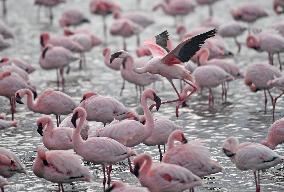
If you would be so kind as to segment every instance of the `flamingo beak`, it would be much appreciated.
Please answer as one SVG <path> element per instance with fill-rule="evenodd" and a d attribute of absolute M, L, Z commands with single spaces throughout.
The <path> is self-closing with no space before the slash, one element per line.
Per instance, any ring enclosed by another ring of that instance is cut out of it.
<path fill-rule="evenodd" d="M 48 166 L 49 164 L 45 158 L 43 161 L 44 166 Z"/>
<path fill-rule="evenodd" d="M 158 111 L 161 105 L 161 100 L 154 92 L 154 100 L 156 104 L 156 110 Z"/>
<path fill-rule="evenodd" d="M 16 102 L 19 104 L 24 104 L 21 100 L 21 98 L 18 92 L 16 95 Z"/>
<path fill-rule="evenodd" d="M 114 186 L 112 185 L 106 189 L 105 192 L 111 192 L 114 188 Z"/>
<path fill-rule="evenodd" d="M 77 127 L 76 122 L 76 121 L 78 118 L 78 112 L 77 112 L 75 113 L 74 113 L 71 119 L 71 121 L 74 127 L 76 128 Z"/>
<path fill-rule="evenodd" d="M 236 154 L 234 153 L 233 153 L 230 151 L 224 148 L 223 147 L 223 151 L 226 156 L 231 158 L 232 157 Z"/>
<path fill-rule="evenodd" d="M 118 58 L 122 53 L 122 51 L 119 51 L 111 55 L 110 61 L 110 65 L 112 63 L 114 59 Z"/>
<path fill-rule="evenodd" d="M 184 144 L 188 143 L 188 141 L 183 135 L 182 137 L 182 143 Z"/>
<path fill-rule="evenodd" d="M 36 91 L 32 91 L 34 96 L 34 99 L 38 98 L 37 97 L 37 92 Z"/>
<path fill-rule="evenodd" d="M 40 123 L 39 122 L 37 131 L 42 137 L 43 135 L 43 127 L 42 123 Z"/>
<path fill-rule="evenodd" d="M 84 95 L 83 97 L 80 102 L 80 103 L 84 101 L 86 98 Z"/>
<path fill-rule="evenodd" d="M 140 166 L 138 162 L 137 164 L 135 164 L 134 168 L 133 173 L 138 179 L 139 175 Z"/>

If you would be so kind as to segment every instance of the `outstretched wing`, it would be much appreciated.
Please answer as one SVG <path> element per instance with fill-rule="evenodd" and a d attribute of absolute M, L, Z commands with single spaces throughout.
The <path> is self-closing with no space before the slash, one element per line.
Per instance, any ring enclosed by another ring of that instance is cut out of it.
<path fill-rule="evenodd" d="M 148 41 L 144 42 L 145 46 L 147 46 L 151 53 L 153 57 L 164 57 L 167 53 L 167 51 L 160 46 L 155 43 L 151 41 Z"/>
<path fill-rule="evenodd" d="M 160 46 L 166 50 L 167 52 L 171 52 L 170 51 L 167 46 L 168 46 L 169 34 L 167 30 L 155 36 L 156 42 L 156 44 Z"/>
<path fill-rule="evenodd" d="M 201 47 L 205 42 L 208 38 L 215 36 L 215 35 L 217 32 L 217 30 L 215 29 L 209 31 L 195 36 L 191 38 L 185 40 L 178 45 L 175 49 L 171 51 L 162 59 L 162 63 L 169 65 L 177 64 L 189 61 L 190 58 L 195 55 L 197 51 L 199 51 Z"/>

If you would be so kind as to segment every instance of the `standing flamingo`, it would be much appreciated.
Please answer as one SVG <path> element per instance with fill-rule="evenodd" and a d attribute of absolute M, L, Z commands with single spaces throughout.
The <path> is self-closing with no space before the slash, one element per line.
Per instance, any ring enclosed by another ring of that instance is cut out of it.
<path fill-rule="evenodd" d="M 15 95 L 17 103 L 22 104 L 21 98 L 27 95 L 27 107 L 32 111 L 48 115 L 51 114 L 56 114 L 57 126 L 59 126 L 60 120 L 60 115 L 66 115 L 72 113 L 73 109 L 75 109 L 76 105 L 76 104 L 70 96 L 62 92 L 53 90 L 49 88 L 42 92 L 39 96 L 34 102 L 33 100 L 33 96 L 31 91 L 27 89 L 22 89 L 16 92 Z"/>
<path fill-rule="evenodd" d="M 252 170 L 254 173 L 255 182 L 256 188 L 256 192 L 260 192 L 260 170 L 265 170 L 274 166 L 280 163 L 284 163 L 284 157 L 279 155 L 275 152 L 269 148 L 261 144 L 248 142 L 243 143 L 239 144 L 239 142 L 237 138 L 233 137 L 230 137 L 225 140 L 223 144 L 222 149 L 226 156 L 230 158 L 237 168 L 243 171 Z"/>
<path fill-rule="evenodd" d="M 45 147 L 50 150 L 64 150 L 73 149 L 73 140 L 72 142 L 73 129 L 71 129 L 67 127 L 54 127 L 54 125 L 50 116 L 43 116 L 37 120 L 37 125 L 38 127 L 37 132 L 43 137 L 42 141 Z"/>
<path fill-rule="evenodd" d="M 14 174 L 19 173 L 26 173 L 25 169 L 19 158 L 11 151 L 3 147 L 0 147 L 0 175 L 6 178 L 9 178 L 13 176 Z"/>
<path fill-rule="evenodd" d="M 143 187 L 139 187 L 128 185 L 120 181 L 113 181 L 110 187 L 106 189 L 106 191 L 104 192 L 149 192 L 149 190 L 148 189 Z"/>
<path fill-rule="evenodd" d="M 19 67 L 21 68 L 29 74 L 33 73 L 36 69 L 31 64 L 26 62 L 27 61 L 25 61 L 21 59 L 16 58 L 12 59 L 13 64 L 14 64 Z"/>
<path fill-rule="evenodd" d="M 97 164 L 101 164 L 103 169 L 104 177 L 103 184 L 105 190 L 106 179 L 105 170 L 105 166 L 108 165 L 107 169 L 108 181 L 107 181 L 109 186 L 111 181 L 110 175 L 112 168 L 112 164 L 116 163 L 130 157 L 130 156 L 135 155 L 134 151 L 113 139 L 106 137 L 91 137 L 84 141 L 81 136 L 80 132 L 87 117 L 87 114 L 85 109 L 81 107 L 77 107 L 73 112 L 73 115 L 71 121 L 75 127 L 75 131 L 73 133 L 73 137 L 74 151 L 78 154 L 83 157 L 85 161 L 91 162 Z M 76 120 L 79 118 L 78 125 Z"/>
<path fill-rule="evenodd" d="M 59 21 L 60 26 L 63 27 L 76 26 L 80 25 L 84 23 L 90 23 L 90 21 L 84 14 L 84 13 L 79 10 L 75 9 L 70 9 L 72 10 L 68 10 L 63 13 Z"/>
<path fill-rule="evenodd" d="M 175 192 L 181 192 L 202 185 L 202 180 L 197 176 L 187 169 L 177 165 L 164 163 L 159 163 L 153 164 L 151 156 L 145 154 L 141 154 L 134 159 L 134 166 L 135 164 L 134 172 L 135 176 L 140 180 L 141 185 L 146 187 L 152 192 L 168 192 L 166 191 Z"/>
<path fill-rule="evenodd" d="M 162 161 L 165 163 L 175 164 L 183 167 L 189 170 L 194 174 L 200 177 L 202 177 L 217 173 L 222 171 L 221 165 L 216 161 L 211 159 L 211 155 L 209 151 L 201 142 L 197 141 L 193 141 L 187 142 L 183 132 L 179 130 L 175 130 L 177 131 L 172 132 L 168 139 L 168 143 L 167 144 L 168 148 L 166 153 L 165 153 Z M 184 144 L 174 146 L 174 141 L 178 141 Z"/>
<path fill-rule="evenodd" d="M 149 72 L 153 74 L 159 74 L 167 79 L 171 84 L 179 98 L 180 99 L 179 93 L 173 83 L 173 79 L 178 79 L 182 80 L 193 87 L 195 92 L 196 86 L 193 84 L 194 80 L 192 76 L 189 71 L 185 69 L 185 68 L 181 63 L 189 61 L 189 60 L 200 48 L 202 44 L 204 44 L 205 40 L 217 34 L 215 29 L 202 34 L 201 34 L 185 40 L 180 43 L 176 48 L 172 50 L 168 53 L 165 49 L 156 44 L 152 42 L 146 42 L 146 44 L 149 48 L 152 53 L 153 58 L 149 60 L 145 66 L 141 68 L 133 69 L 138 73 L 144 73 Z M 159 40 L 167 42 L 168 38 L 163 39 Z"/>
<path fill-rule="evenodd" d="M 269 127 L 267 135 L 265 139 L 261 141 L 261 145 L 262 144 L 268 147 L 273 150 L 277 147 L 277 145 L 284 143 L 284 118 L 282 118 L 276 121 Z"/>
<path fill-rule="evenodd" d="M 88 168 L 82 165 L 81 157 L 75 154 L 71 151 L 58 150 L 46 151 L 41 147 L 37 147 L 37 155 L 34 161 L 32 169 L 34 174 L 39 178 L 43 178 L 54 183 L 58 183 L 59 188 L 59 192 L 61 191 L 64 192 L 63 183 L 71 183 L 77 181 L 85 181 L 90 182 L 92 177 Z"/>

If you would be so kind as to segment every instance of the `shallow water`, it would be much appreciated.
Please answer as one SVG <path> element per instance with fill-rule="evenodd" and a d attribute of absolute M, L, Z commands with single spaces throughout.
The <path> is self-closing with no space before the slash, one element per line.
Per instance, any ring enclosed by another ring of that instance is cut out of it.
<path fill-rule="evenodd" d="M 220 88 L 215 90 L 215 109 L 209 109 L 207 103 L 207 94 L 205 90 L 202 96 L 196 94 L 188 101 L 189 107 L 180 109 L 180 118 L 176 118 L 174 113 L 175 107 L 170 105 L 162 106 L 159 112 L 155 113 L 155 116 L 166 116 L 173 120 L 182 127 L 189 139 L 201 139 L 205 141 L 215 159 L 217 159 L 224 168 L 223 172 L 204 179 L 205 187 L 200 187 L 195 191 L 221 191 L 230 191 L 234 192 L 241 191 L 251 192 L 255 190 L 252 172 L 240 172 L 221 151 L 221 146 L 224 139 L 230 136 L 239 137 L 241 142 L 248 141 L 254 141 L 258 142 L 264 138 L 268 127 L 272 124 L 271 106 L 268 113 L 264 114 L 262 93 L 251 93 L 241 80 L 236 80 L 230 84 L 228 103 L 221 103 Z M 102 25 L 101 18 L 90 14 L 88 8 L 89 0 L 68 0 L 68 4 L 62 5 L 55 10 L 55 26 L 48 26 L 47 22 L 43 16 L 38 24 L 36 17 L 36 9 L 33 5 L 33 1 L 8 0 L 9 11 L 7 21 L 12 27 L 17 37 L 12 41 L 13 47 L 2 52 L 0 56 L 19 57 L 32 62 L 37 69 L 30 77 L 32 82 L 36 85 L 39 93 L 47 87 L 57 88 L 55 82 L 56 77 L 55 72 L 41 70 L 38 64 L 40 52 L 38 36 L 43 30 L 58 34 L 62 33 L 57 22 L 61 11 L 71 8 L 86 10 L 86 14 L 91 18 L 93 31 L 102 36 Z M 41 115 L 28 111 L 26 107 L 18 104 L 16 118 L 20 122 L 18 127 L 0 131 L 1 137 L 1 146 L 8 148 L 15 152 L 25 164 L 28 175 L 16 175 L 9 179 L 11 185 L 6 187 L 7 192 L 18 191 L 57 191 L 57 186 L 35 176 L 32 172 L 31 168 L 37 146 L 41 144 L 41 139 L 36 130 L 35 120 Z M 102 46 L 87 54 L 87 70 L 78 72 L 76 63 L 71 72 L 66 78 L 66 87 L 65 92 L 69 94 L 79 102 L 82 93 L 88 90 L 94 90 L 102 94 L 114 96 L 130 107 L 137 108 L 138 100 L 134 92 L 134 86 L 127 84 L 123 97 L 119 97 L 121 79 L 119 73 L 112 71 L 104 66 L 101 53 Z M 262 191 L 284 191 L 283 172 L 283 166 L 277 166 L 261 175 L 261 185 Z M 142 39 L 146 39 L 158 33 L 164 29 L 168 29 L 171 35 L 176 33 L 173 27 L 173 19 L 163 15 L 161 11 L 154 14 L 148 11 L 156 19 L 157 23 L 142 34 Z M 93 183 L 77 183 L 73 186 L 65 185 L 67 191 L 101 191 L 102 172 L 100 166 L 91 166 L 94 177 Z M 223 0 L 214 6 L 216 18 L 224 22 L 231 20 L 229 9 L 248 0 Z M 244 48 L 241 53 L 234 58 L 244 72 L 246 66 L 254 62 L 266 61 L 266 54 L 260 54 Z M 130 174 L 126 165 L 116 165 L 113 171 L 113 180 L 125 180 L 129 183 L 138 185 L 138 180 Z M 196 8 L 195 13 L 188 16 L 185 20 L 188 29 L 192 28 L 207 17 L 207 7 Z M 268 26 L 274 22 L 284 18 L 273 15 L 271 1 L 263 0 L 256 1 L 268 9 L 272 16 L 257 22 L 254 26 L 259 27 Z M 159 96 L 163 99 L 175 97 L 169 83 L 162 86 L 159 82 L 156 87 Z M 148 152 L 158 160 L 158 149 L 154 147 L 148 147 L 140 145 L 134 148 L 140 153 Z M 109 44 L 113 51 L 121 48 L 121 38 L 109 38 Z M 129 10 L 135 7 L 135 0 L 119 0 L 125 10 Z M 9 106 L 6 98 L 0 97 L 0 112 L 8 112 Z M 283 102 L 281 97 L 277 107 L 276 119 L 283 117 Z M 154 1 L 146 0 L 142 4 L 143 9 L 149 10 Z M 133 51 L 135 47 L 135 38 L 130 38 L 129 43 L 129 50 Z M 236 52 L 233 41 L 228 40 L 229 48 Z M 277 152 L 284 154 L 282 147 L 278 147 Z M 245 40 L 245 35 L 240 38 L 243 43 Z M 97 122 L 93 126 L 100 126 Z M 110 17 L 107 24 L 111 23 Z"/>

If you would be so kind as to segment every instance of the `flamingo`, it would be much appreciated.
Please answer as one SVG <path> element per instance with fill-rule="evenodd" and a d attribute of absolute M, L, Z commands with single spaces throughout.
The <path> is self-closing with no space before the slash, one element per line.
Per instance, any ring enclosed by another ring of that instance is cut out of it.
<path fill-rule="evenodd" d="M 87 120 L 90 121 L 94 121 L 101 122 L 105 125 L 104 126 L 108 123 L 112 122 L 115 119 L 121 120 L 127 118 L 127 113 L 131 111 L 123 105 L 123 104 L 114 98 L 113 97 L 100 95 L 94 92 L 86 92 L 83 96 L 83 97 L 79 106 L 84 108 L 87 112 Z"/>
<path fill-rule="evenodd" d="M 283 132 L 284 124 L 284 118 L 281 118 L 276 121 L 269 127 L 267 135 L 265 139 L 261 141 L 261 145 L 262 144 L 268 147 L 273 150 L 278 146 L 276 145 L 282 144 L 284 141 L 284 130 Z"/>
<path fill-rule="evenodd" d="M 196 1 L 200 6 L 207 5 L 209 8 L 209 17 L 212 17 L 213 15 L 213 4 L 214 4 L 220 0 L 196 0 Z"/>
<path fill-rule="evenodd" d="M 75 9 L 71 9 L 64 12 L 63 13 L 59 21 L 60 26 L 63 27 L 76 26 L 80 25 L 84 23 L 90 23 L 90 21 L 84 14 L 84 13 L 79 10 Z"/>
<path fill-rule="evenodd" d="M 120 72 L 121 70 L 121 75 L 124 80 L 123 82 L 127 81 L 134 84 L 139 87 L 140 93 L 140 98 L 141 96 L 141 89 L 144 90 L 144 87 L 149 85 L 157 81 L 161 80 L 159 76 L 148 73 L 139 74 L 134 71 L 135 68 L 139 67 L 143 67 L 147 62 L 147 60 L 143 58 L 135 59 L 135 61 L 131 54 L 123 50 L 110 55 L 113 60 L 120 58 L 121 63 Z M 124 89 L 125 84 L 123 83 L 120 94 L 121 96 Z"/>
<path fill-rule="evenodd" d="M 116 140 L 124 145 L 128 147 L 133 147 L 141 143 L 147 139 L 151 134 L 154 128 L 154 120 L 152 115 L 147 105 L 147 100 L 149 99 L 156 102 L 156 109 L 158 110 L 160 106 L 161 101 L 159 97 L 157 96 L 155 91 L 153 89 L 147 88 L 143 93 L 141 99 L 141 106 L 144 112 L 145 118 L 146 121 L 144 125 L 138 121 L 132 120 L 127 119 L 119 122 L 114 122 L 103 128 L 97 130 L 97 136 L 102 137 L 109 137 Z"/>
<path fill-rule="evenodd" d="M 244 26 L 240 23 L 236 22 L 230 22 L 228 23 L 222 24 L 218 30 L 218 34 L 223 37 L 226 38 L 234 38 L 235 44 L 237 45 L 238 49 L 238 54 L 241 50 L 241 45 L 239 41 L 238 42 L 237 37 L 243 34 L 247 29 L 248 28 Z"/>
<path fill-rule="evenodd" d="M 214 97 L 212 92 L 212 88 L 213 88 L 225 83 L 225 82 L 234 80 L 234 78 L 229 74 L 221 68 L 213 65 L 203 65 L 205 66 L 201 66 L 194 70 L 193 75 L 196 81 L 196 84 L 199 89 L 203 88 L 207 88 L 209 89 L 209 93 L 208 100 L 209 107 L 213 107 L 214 105 Z"/>
<path fill-rule="evenodd" d="M 2 21 L 0 21 L 0 34 L 4 37 L 2 38 L 7 39 L 14 38 L 14 35 L 12 29 Z"/>
<path fill-rule="evenodd" d="M 108 181 L 107 180 L 109 186 L 111 181 L 110 175 L 112 168 L 112 164 L 116 163 L 130 157 L 131 156 L 136 155 L 134 151 L 113 139 L 106 137 L 91 137 L 84 141 L 81 136 L 80 132 L 87 117 L 87 114 L 85 109 L 81 107 L 77 107 L 73 112 L 73 115 L 71 121 L 75 127 L 75 131 L 73 133 L 72 140 L 73 138 L 74 151 L 78 154 L 83 157 L 85 161 L 91 162 L 97 164 L 101 164 L 103 169 L 104 176 L 103 185 L 105 190 L 106 179 L 105 170 L 105 166 L 108 165 L 107 169 Z M 79 119 L 78 124 L 75 120 Z"/>
<path fill-rule="evenodd" d="M 175 164 L 183 167 L 189 170 L 194 174 L 200 177 L 202 177 L 217 173 L 222 171 L 221 165 L 216 161 L 211 159 L 211 155 L 209 151 L 201 142 L 197 141 L 192 141 L 188 142 L 183 132 L 179 130 L 174 130 L 176 131 L 172 132 L 168 139 L 167 145 L 168 147 L 167 151 L 164 155 L 162 162 L 166 163 Z M 184 144 L 174 146 L 174 141 L 178 141 Z"/>
<path fill-rule="evenodd" d="M 75 154 L 71 151 L 58 150 L 46 151 L 41 147 L 37 147 L 37 155 L 34 161 L 32 169 L 34 174 L 39 178 L 43 178 L 54 183 L 58 183 L 59 187 L 59 191 L 65 192 L 64 191 L 63 183 L 69 183 L 77 181 L 83 181 L 90 182 L 92 178 L 89 168 L 82 165 L 82 161 L 80 156 Z"/>
<path fill-rule="evenodd" d="M 13 60 L 12 58 L 12 63 L 21 68 L 29 74 L 33 73 L 36 69 L 32 65 L 21 59 L 15 58 Z"/>
<path fill-rule="evenodd" d="M 121 59 L 115 59 L 119 57 L 116 57 L 116 55 L 111 55 L 111 51 L 110 48 L 104 48 L 103 52 L 104 60 L 105 65 L 111 69 L 116 71 L 120 71 L 121 63 L 122 62 L 117 60 L 123 60 Z M 120 52 L 117 53 L 120 54 Z"/>
<path fill-rule="evenodd" d="M 4 71 L 9 71 L 13 73 L 14 72 L 16 73 L 21 77 L 27 82 L 29 81 L 29 74 L 21 68 L 15 65 L 14 64 L 9 58 L 5 57 L 3 57 L 0 61 L 0 69 Z"/>
<path fill-rule="evenodd" d="M 282 14 L 284 11 L 284 1 L 282 0 L 274 0 L 273 3 L 273 9 L 276 14 Z"/>
<path fill-rule="evenodd" d="M 246 71 L 245 76 L 245 84 L 249 87 L 252 92 L 256 92 L 260 90 L 264 90 L 264 105 L 265 103 L 264 113 L 266 113 L 267 109 L 267 91 L 273 104 L 273 98 L 271 94 L 270 90 L 272 87 L 272 85 L 268 84 L 269 81 L 282 76 L 281 72 L 277 68 L 266 63 L 254 63 L 256 64 L 249 65 Z"/>
<path fill-rule="evenodd" d="M 71 120 L 73 115 L 72 113 L 68 115 L 59 125 L 59 127 L 68 128 L 75 128 L 72 123 Z M 86 120 L 83 125 L 83 127 L 81 131 L 81 136 L 85 141 L 88 138 L 89 132 L 90 127 L 88 121 Z"/>
<path fill-rule="evenodd" d="M 243 171 L 252 170 L 254 174 L 255 181 L 256 187 L 256 192 L 260 192 L 260 170 L 265 170 L 274 166 L 280 163 L 284 163 L 284 157 L 279 155 L 275 152 L 269 148 L 261 144 L 248 142 L 242 143 L 240 144 L 237 138 L 233 137 L 230 137 L 225 140 L 223 144 L 222 149 L 226 156 L 230 158 L 230 160 L 234 163 L 237 168 Z"/>
<path fill-rule="evenodd" d="M 279 34 L 267 31 L 264 31 L 257 35 L 249 35 L 247 38 L 246 42 L 248 47 L 254 49 L 258 51 L 264 51 L 268 53 L 269 64 L 273 65 L 273 58 L 274 54 L 277 54 L 280 67 L 280 70 L 282 70 L 282 63 L 280 59 L 280 53 L 284 52 L 284 37 L 283 37 Z"/>
<path fill-rule="evenodd" d="M 119 181 L 113 181 L 110 187 L 106 189 L 106 191 L 104 192 L 148 192 L 150 191 L 146 188 L 142 187 L 138 187 L 125 184 L 123 182 Z"/>
<path fill-rule="evenodd" d="M 38 14 L 37 16 L 39 21 L 40 17 L 39 19 L 40 15 L 39 12 L 40 6 L 44 6 L 44 7 L 48 8 L 49 12 L 49 16 L 50 24 L 54 23 L 53 22 L 54 17 L 53 13 L 52 8 L 57 6 L 62 3 L 64 3 L 67 1 L 65 0 L 35 0 L 34 3 L 35 5 L 39 6 L 38 10 Z"/>
<path fill-rule="evenodd" d="M 152 55 L 149 49 L 150 48 L 148 48 L 144 46 L 139 46 L 138 48 L 137 46 L 136 53 L 137 57 L 151 56 Z"/>
<path fill-rule="evenodd" d="M 31 90 L 36 98 L 36 94 L 37 95 L 35 90 L 33 86 L 32 86 L 23 79 L 17 74 L 16 73 L 12 73 L 9 71 L 5 71 L 1 73 L 0 74 L 0 96 L 2 96 L 6 97 L 10 100 L 10 104 L 11 108 L 12 120 L 14 120 L 14 113 L 16 112 L 15 95 L 16 91 L 26 88 Z"/>
<path fill-rule="evenodd" d="M 1 192 L 4 192 L 4 187 L 5 185 L 9 185 L 9 183 L 6 178 L 5 178 L 1 176 L 0 177 L 0 186 Z"/>
<path fill-rule="evenodd" d="M 147 154 L 141 154 L 135 158 L 134 161 L 135 168 L 134 169 L 134 174 L 139 180 L 142 186 L 146 187 L 152 192 L 164 192 L 168 191 L 175 192 L 181 192 L 185 190 L 190 189 L 202 185 L 202 180 L 197 176 L 187 169 L 177 165 L 164 163 L 159 163 L 153 164 L 151 156 Z"/>
<path fill-rule="evenodd" d="M 0 175 L 6 178 L 10 178 L 11 177 L 15 174 L 18 173 L 22 173 L 26 174 L 26 172 L 24 167 L 19 158 L 11 151 L 3 147 L 0 147 Z"/>
<path fill-rule="evenodd" d="M 76 104 L 70 96 L 62 92 L 53 90 L 53 89 L 48 88 L 41 93 L 37 99 L 33 101 L 33 97 L 32 92 L 28 89 L 23 89 L 19 90 L 15 93 L 16 101 L 17 103 L 22 104 L 21 98 L 27 95 L 27 107 L 32 111 L 48 115 L 51 114 L 56 114 L 57 126 L 59 126 L 60 120 L 60 115 L 67 115 L 71 113 L 76 106 Z"/>
<path fill-rule="evenodd" d="M 159 74 L 167 79 L 171 84 L 179 98 L 180 99 L 179 93 L 173 83 L 173 79 L 178 79 L 182 80 L 187 84 L 191 85 L 194 89 L 193 93 L 196 89 L 195 85 L 193 84 L 194 80 L 192 76 L 188 70 L 186 70 L 184 66 L 179 64 L 187 61 L 198 51 L 205 40 L 217 34 L 215 29 L 202 34 L 201 34 L 185 40 L 180 43 L 176 48 L 172 50 L 168 53 L 165 49 L 154 43 L 150 42 L 146 42 L 146 44 L 149 48 L 152 53 L 153 57 L 154 58 L 150 59 L 144 67 L 134 69 L 135 72 L 140 73 L 144 73 L 148 72 L 154 74 Z M 161 36 L 159 41 L 163 42 L 164 40 L 165 42 L 169 39 L 166 32 L 166 39 Z"/>
<path fill-rule="evenodd" d="M 123 49 L 125 50 L 127 49 L 126 45 L 126 38 L 128 38 L 134 35 L 138 36 L 137 37 L 137 46 L 139 46 L 140 41 L 139 34 L 142 32 L 143 28 L 138 24 L 130 20 L 125 18 L 121 18 L 121 19 L 114 20 L 112 24 L 110 29 L 110 33 L 114 36 L 121 36 L 123 39 Z"/>
<path fill-rule="evenodd" d="M 107 28 L 106 17 L 110 14 L 117 10 L 120 10 L 120 6 L 118 4 L 114 3 L 109 0 L 93 0 L 90 2 L 90 6 L 89 6 L 92 13 L 97 15 L 101 15 L 103 20 L 103 24 L 104 40 L 106 44 L 107 42 Z"/>
<path fill-rule="evenodd" d="M 74 55 L 73 54 L 72 52 L 67 49 L 66 49 L 63 47 L 55 47 L 51 45 L 47 45 L 42 52 L 39 60 L 40 66 L 44 69 L 48 70 L 55 69 L 60 71 L 60 72 L 62 87 L 63 89 L 65 81 L 63 76 L 64 72 L 64 67 L 67 67 L 70 63 L 75 61 L 79 59 L 79 58 Z M 59 88 L 59 82 L 60 84 L 58 73 L 57 71 L 57 85 Z"/>
<path fill-rule="evenodd" d="M 72 142 L 73 129 L 71 129 L 67 127 L 54 127 L 54 125 L 50 116 L 43 116 L 37 120 L 37 125 L 38 127 L 37 132 L 43 137 L 42 140 L 45 147 L 50 150 L 64 150 L 73 149 L 73 140 Z"/>

